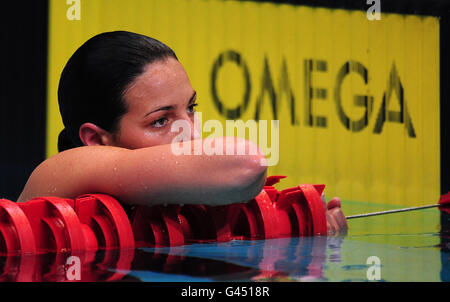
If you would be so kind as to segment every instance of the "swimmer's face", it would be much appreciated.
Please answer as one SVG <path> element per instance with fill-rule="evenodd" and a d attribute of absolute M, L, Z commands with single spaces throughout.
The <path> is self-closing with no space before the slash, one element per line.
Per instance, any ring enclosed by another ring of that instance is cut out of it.
<path fill-rule="evenodd" d="M 128 112 L 120 119 L 118 130 L 115 134 L 111 144 L 116 146 L 130 149 L 134 149 L 165 144 L 170 144 L 179 133 L 170 130 L 174 121 L 182 120 L 190 124 L 191 133 L 187 133 L 194 139 L 194 108 L 196 104 L 196 94 L 182 65 L 175 59 L 170 57 L 147 65 L 144 72 L 131 83 L 124 94 L 124 99 L 127 104 Z"/>

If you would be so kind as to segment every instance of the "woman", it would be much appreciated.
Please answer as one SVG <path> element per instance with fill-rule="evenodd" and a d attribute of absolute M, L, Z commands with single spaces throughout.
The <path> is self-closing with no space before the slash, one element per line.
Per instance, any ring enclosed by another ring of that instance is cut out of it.
<path fill-rule="evenodd" d="M 261 192 L 266 179 L 266 166 L 260 164 L 266 158 L 252 142 L 237 138 L 216 138 L 211 142 L 213 147 L 233 144 L 234 148 L 257 148 L 256 154 L 226 156 L 216 155 L 175 155 L 170 144 L 179 133 L 171 131 L 171 125 L 176 121 L 184 121 L 191 126 L 190 140 L 198 139 L 194 130 L 194 108 L 196 104 L 196 94 L 183 67 L 172 50 L 162 43 L 152 38 L 129 32 L 117 31 L 100 34 L 88 40 L 70 58 L 61 75 L 58 91 L 58 100 L 65 129 L 60 134 L 58 140 L 59 153 L 43 162 L 34 170 L 17 202 L 23 202 L 39 196 L 57 196 L 71 199 L 88 192 L 99 192 L 111 195 L 126 204 L 152 205 L 157 204 L 198 204 L 219 205 L 249 201 Z M 327 213 L 330 229 L 336 231 L 347 228 L 345 220 L 339 205 Z M 191 142 L 180 142 L 181 146 Z"/>

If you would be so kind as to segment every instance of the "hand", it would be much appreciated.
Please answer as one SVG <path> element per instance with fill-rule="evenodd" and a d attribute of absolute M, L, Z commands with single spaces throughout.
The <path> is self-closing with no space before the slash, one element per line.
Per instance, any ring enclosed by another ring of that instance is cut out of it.
<path fill-rule="evenodd" d="M 329 201 L 327 205 L 326 215 L 327 221 L 327 225 L 328 235 L 336 235 L 340 234 L 345 235 L 347 234 L 348 227 L 346 219 L 341 207 L 340 199 L 337 197 L 335 197 Z"/>

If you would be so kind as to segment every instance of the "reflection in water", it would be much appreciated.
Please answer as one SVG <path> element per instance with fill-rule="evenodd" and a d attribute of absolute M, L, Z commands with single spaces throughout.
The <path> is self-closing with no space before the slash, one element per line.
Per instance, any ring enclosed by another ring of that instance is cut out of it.
<path fill-rule="evenodd" d="M 336 237 L 322 237 L 285 238 L 256 241 L 242 241 L 238 240 L 225 243 L 203 244 L 197 244 L 167 248 L 115 250 L 102 250 L 95 252 L 48 254 L 15 256 L 0 256 L 0 281 L 4 282 L 77 281 L 140 281 L 160 281 L 162 274 L 169 276 L 183 276 L 186 281 L 200 277 L 205 280 L 224 281 L 260 281 L 264 280 L 283 281 L 301 281 L 324 280 L 324 269 L 328 247 L 331 261 L 340 261 L 340 246 L 343 239 Z M 75 267 L 73 263 L 68 262 L 69 256 L 75 256 L 80 258 L 79 267 Z M 80 270 L 78 275 L 73 274 L 75 268 Z M 79 276 L 79 280 L 73 277 Z"/>
<path fill-rule="evenodd" d="M 324 268 L 327 256 L 327 248 L 336 262 L 340 260 L 340 245 L 343 238 L 331 237 L 318 237 L 285 238 L 253 241 L 242 241 L 238 240 L 225 243 L 209 244 L 196 244 L 170 248 L 144 249 L 145 252 L 158 254 L 170 255 L 170 257 L 184 257 L 182 263 L 174 266 L 179 270 L 178 274 L 189 276 L 207 276 L 210 280 L 221 281 L 233 280 L 254 281 L 301 281 L 324 280 Z M 198 272 L 199 268 L 195 265 L 191 266 L 194 261 L 201 262 L 203 270 L 211 265 L 211 270 Z M 151 276 L 143 272 L 138 276 L 147 281 Z M 230 274 L 230 270 L 236 270 L 238 267 L 241 271 L 240 275 Z M 138 263 L 134 262 L 133 271 L 140 270 Z M 182 270 L 185 266 L 189 266 L 188 270 Z M 168 273 L 167 269 L 162 271 Z"/>
<path fill-rule="evenodd" d="M 96 252 L 66 253 L 50 253 L 33 255 L 11 256 L 0 256 L 0 282 L 53 282 L 76 281 L 115 281 L 122 280 L 125 276 L 129 269 L 134 256 L 134 249 L 126 250 L 101 250 Z M 79 263 L 74 263 L 69 261 L 71 256 L 78 257 Z"/>

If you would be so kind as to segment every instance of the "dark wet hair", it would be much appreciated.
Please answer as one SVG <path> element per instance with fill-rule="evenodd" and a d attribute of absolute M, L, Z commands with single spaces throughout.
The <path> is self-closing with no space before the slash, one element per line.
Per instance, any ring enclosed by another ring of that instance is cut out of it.
<path fill-rule="evenodd" d="M 123 98 L 124 91 L 133 80 L 142 73 L 147 64 L 170 57 L 177 59 L 175 53 L 168 46 L 157 40 L 140 34 L 123 31 L 116 31 L 99 34 L 91 38 L 78 48 L 68 61 L 62 72 L 58 89 L 58 102 L 65 129 L 60 132 L 58 139 L 58 148 L 59 152 L 75 147 L 84 146 L 79 136 L 79 128 L 83 123 L 90 122 L 109 132 L 116 132 L 121 117 L 127 112 L 126 102 Z"/>

